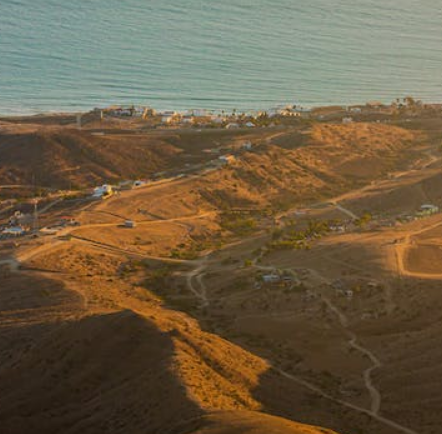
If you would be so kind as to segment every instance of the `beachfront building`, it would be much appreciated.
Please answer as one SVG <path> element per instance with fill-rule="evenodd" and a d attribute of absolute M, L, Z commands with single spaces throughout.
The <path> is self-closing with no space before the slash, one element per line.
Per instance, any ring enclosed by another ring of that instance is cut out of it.
<path fill-rule="evenodd" d="M 370 101 L 366 103 L 367 108 L 377 110 L 384 108 L 385 106 L 382 102 L 378 101 Z"/>
<path fill-rule="evenodd" d="M 355 106 L 353 107 L 349 107 L 347 111 L 350 111 L 351 113 L 360 114 L 362 113 L 362 108 L 359 106 Z"/>
<path fill-rule="evenodd" d="M 278 113 L 282 116 L 287 117 L 299 117 L 301 116 L 300 112 L 294 107 L 292 106 L 288 106 L 284 108 Z"/>
<path fill-rule="evenodd" d="M 311 110 L 296 106 L 297 105 L 290 105 L 282 107 L 283 106 L 272 108 L 265 113 L 269 118 L 280 117 L 303 118 L 309 118 L 310 116 Z"/>
<path fill-rule="evenodd" d="M 230 130 L 231 129 L 237 129 L 239 128 L 239 124 L 237 123 L 230 123 L 228 124 L 227 124 L 225 128 Z"/>
<path fill-rule="evenodd" d="M 210 117 L 210 113 L 208 110 L 202 109 L 192 109 L 188 111 L 188 115 L 189 114 L 194 117 L 199 118 L 197 117 L 204 118 Z"/>
<path fill-rule="evenodd" d="M 164 124 L 173 124 L 181 120 L 182 116 L 178 113 L 174 111 L 165 111 L 161 113 L 161 122 Z"/>
<path fill-rule="evenodd" d="M 106 114 L 109 114 L 113 116 L 132 116 L 134 109 L 133 107 L 112 106 L 107 109 L 103 110 Z"/>
<path fill-rule="evenodd" d="M 224 118 L 220 115 L 212 115 L 211 118 L 211 122 L 216 125 L 221 125 L 225 122 L 225 118 Z"/>
<path fill-rule="evenodd" d="M 149 107 L 144 107 L 143 110 L 142 117 L 143 119 L 147 119 L 147 118 L 156 116 L 156 112 L 153 108 Z"/>

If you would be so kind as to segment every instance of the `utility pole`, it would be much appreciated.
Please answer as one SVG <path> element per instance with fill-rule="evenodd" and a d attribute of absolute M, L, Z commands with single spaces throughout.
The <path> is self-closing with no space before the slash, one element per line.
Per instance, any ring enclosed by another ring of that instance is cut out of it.
<path fill-rule="evenodd" d="M 77 129 L 80 130 L 82 129 L 81 121 L 82 117 L 82 113 L 78 113 L 76 116 L 77 124 Z"/>
<path fill-rule="evenodd" d="M 38 232 L 39 229 L 38 224 L 38 198 L 34 198 L 34 232 Z"/>

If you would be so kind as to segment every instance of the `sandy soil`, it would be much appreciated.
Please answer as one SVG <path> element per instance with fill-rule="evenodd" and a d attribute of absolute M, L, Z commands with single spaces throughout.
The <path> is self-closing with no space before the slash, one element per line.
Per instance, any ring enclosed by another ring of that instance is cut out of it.
<path fill-rule="evenodd" d="M 353 220 L 369 209 L 376 220 L 415 210 L 425 200 L 441 205 L 437 184 L 442 168 L 436 145 L 422 133 L 385 125 L 357 124 L 345 127 L 325 124 L 298 130 L 256 134 L 257 151 L 243 153 L 237 164 L 207 173 L 201 172 L 122 193 L 106 201 L 78 207 L 75 214 L 83 226 L 65 230 L 62 237 L 52 236 L 37 240 L 23 239 L 18 247 L 2 250 L 0 280 L 0 421 L 4 434 L 20 434 L 26 431 L 53 433 L 214 433 L 240 432 L 323 433 L 329 431 L 292 422 L 326 426 L 342 433 L 433 434 L 440 425 L 440 313 L 439 250 L 440 215 L 401 225 L 355 227 L 342 234 L 331 234 L 311 241 L 310 250 L 265 251 L 274 229 L 288 230 L 290 216 L 302 228 L 312 219 Z M 223 212 L 231 207 L 274 208 L 273 218 L 256 217 L 257 228 L 242 236 L 221 227 Z M 197 134 L 167 135 L 148 139 L 167 141 L 172 154 L 194 153 L 195 160 L 206 146 Z M 80 134 L 60 131 L 44 131 L 45 139 L 62 144 L 87 140 Z M 203 137 L 211 147 L 217 139 L 236 147 L 245 137 L 213 132 Z M 288 285 L 263 284 L 257 277 L 276 270 L 286 273 Z M 197 258 L 171 256 L 173 248 L 185 252 L 197 245 Z M 31 125 L 10 127 L 8 134 L 33 134 Z M 120 226 L 127 217 L 138 223 L 132 230 Z M 125 138 L 105 138 L 122 146 Z M 159 166 L 174 167 L 168 156 Z M 60 211 L 47 210 L 49 220 Z M 368 160 L 373 170 L 363 169 Z M 130 157 L 121 164 L 131 166 Z"/>

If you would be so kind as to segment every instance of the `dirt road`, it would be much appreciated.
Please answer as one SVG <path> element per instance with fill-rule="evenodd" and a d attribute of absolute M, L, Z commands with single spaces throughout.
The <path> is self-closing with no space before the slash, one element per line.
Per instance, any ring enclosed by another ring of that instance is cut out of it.
<path fill-rule="evenodd" d="M 316 385 L 302 378 L 289 373 L 281 369 L 272 360 L 265 360 L 273 370 L 284 377 L 308 389 L 325 398 L 343 406 L 367 415 L 381 423 L 392 428 L 398 432 L 406 434 L 419 434 L 418 432 L 403 426 L 387 418 L 380 415 L 382 398 L 381 394 L 373 383 L 372 375 L 375 370 L 380 368 L 383 365 L 373 352 L 359 343 L 356 334 L 349 329 L 349 320 L 329 299 L 319 294 L 322 300 L 326 303 L 329 308 L 337 317 L 340 325 L 344 330 L 349 339 L 347 344 L 370 360 L 372 365 L 365 370 L 362 374 L 365 386 L 370 396 L 370 408 L 368 409 L 334 397 Z M 203 262 L 195 263 L 196 267 L 192 270 L 188 272 L 186 276 L 187 286 L 194 296 L 202 302 L 201 306 L 208 307 L 210 304 L 210 300 L 207 296 L 207 288 L 203 282 L 204 270 L 210 265 L 207 263 L 210 253 L 204 257 Z M 274 266 L 257 266 L 255 262 L 256 268 L 267 270 L 275 270 Z M 198 286 L 195 285 L 195 279 Z M 294 272 L 291 268 L 289 271 Z"/>

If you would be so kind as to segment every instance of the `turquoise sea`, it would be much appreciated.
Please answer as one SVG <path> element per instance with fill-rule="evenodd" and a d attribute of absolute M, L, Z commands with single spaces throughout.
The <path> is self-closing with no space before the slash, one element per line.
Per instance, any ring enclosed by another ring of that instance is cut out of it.
<path fill-rule="evenodd" d="M 209 108 L 214 109 L 263 109 L 286 103 L 307 105 L 356 103 L 372 100 L 390 101 L 397 97 L 412 95 L 423 100 L 440 102 L 442 98 L 442 1 L 433 0 L 179 0 L 0 0 L 0 114 L 8 114 L 82 110 L 110 104 L 142 104 L 161 109 Z"/>

